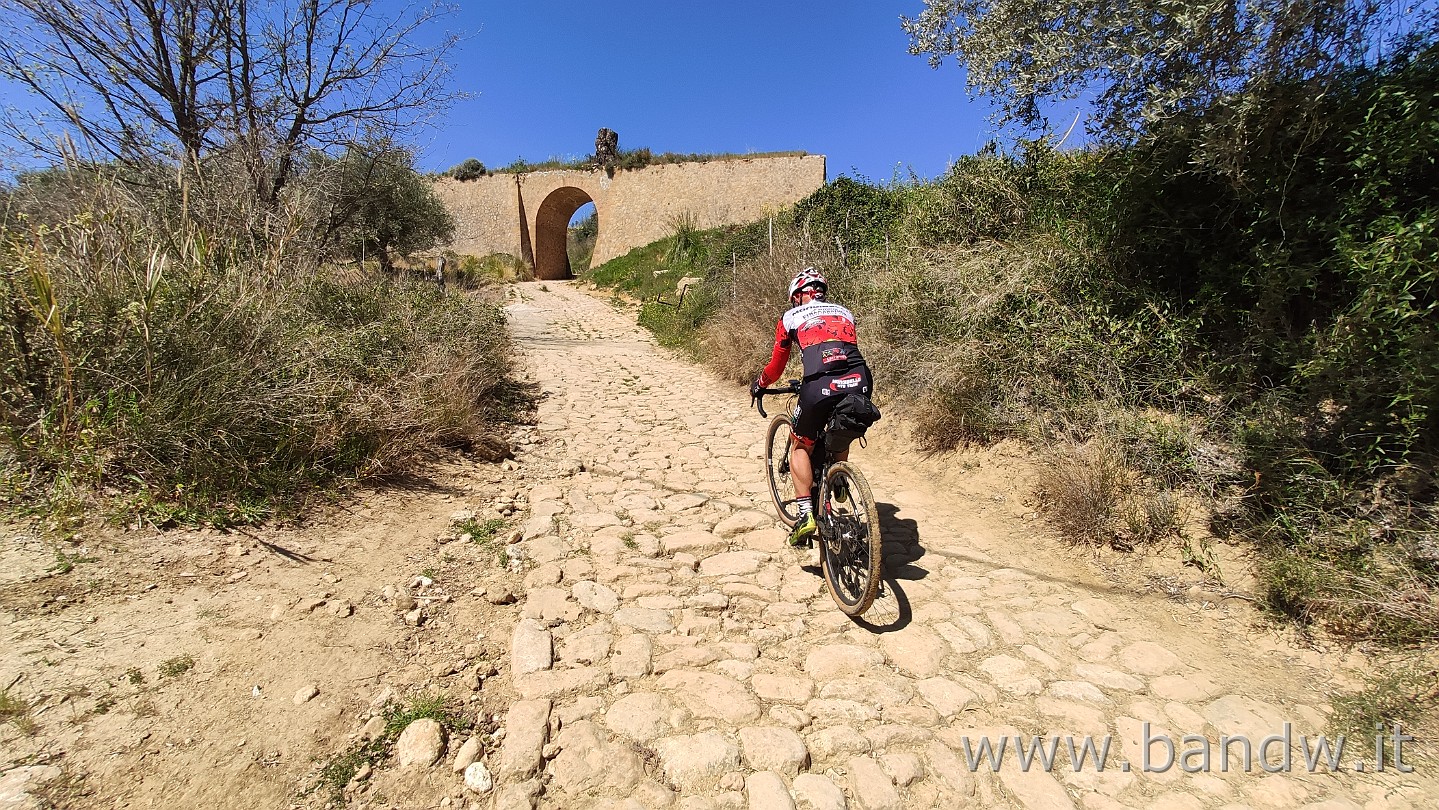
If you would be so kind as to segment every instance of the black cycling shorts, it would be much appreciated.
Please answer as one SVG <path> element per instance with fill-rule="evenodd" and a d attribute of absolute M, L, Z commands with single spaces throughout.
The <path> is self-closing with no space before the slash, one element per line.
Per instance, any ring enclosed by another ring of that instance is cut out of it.
<path fill-rule="evenodd" d="M 802 384 L 793 418 L 793 430 L 798 444 L 808 449 L 812 448 L 824 427 L 834 406 L 848 393 L 860 393 L 872 398 L 873 394 L 872 378 L 866 365 L 843 372 L 805 380 Z"/>

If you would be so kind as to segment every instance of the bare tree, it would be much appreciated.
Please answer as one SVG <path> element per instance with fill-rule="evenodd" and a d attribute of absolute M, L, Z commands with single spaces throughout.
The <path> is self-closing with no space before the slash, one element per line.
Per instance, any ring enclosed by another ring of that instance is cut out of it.
<path fill-rule="evenodd" d="M 0 75 L 21 85 L 41 103 L 29 114 L 7 114 L 3 120 L 4 132 L 38 152 L 58 157 L 57 124 L 109 159 L 132 160 L 173 152 L 198 158 L 215 123 L 212 102 L 218 89 L 213 62 L 220 40 L 213 0 L 123 0 L 111 3 L 88 0 L 0 0 Z"/>
<path fill-rule="evenodd" d="M 448 33 L 437 45 L 422 41 L 423 29 L 448 12 L 450 7 L 431 5 L 391 17 L 376 11 L 369 3 L 350 0 L 301 0 L 298 6 L 285 6 L 282 14 L 266 27 L 261 72 L 253 78 L 272 87 L 262 95 L 271 100 L 276 114 L 266 134 L 278 147 L 269 197 L 276 198 L 293 171 L 296 152 L 303 144 L 325 148 L 347 144 L 363 134 L 371 139 L 389 137 L 400 124 L 438 112 L 458 96 L 447 81 L 451 68 L 447 58 L 459 39 Z"/>
<path fill-rule="evenodd" d="M 433 35 L 429 30 L 453 11 L 448 5 L 410 5 L 397 10 L 365 0 L 65 0 L 0 0 L 0 75 L 28 90 L 37 102 L 33 110 L 6 114 L 0 130 L 38 153 L 55 155 L 57 134 L 72 135 L 99 158 L 124 161 L 182 160 L 199 163 L 216 150 L 240 150 L 246 155 L 258 197 L 273 203 L 294 173 L 297 155 L 308 148 L 331 149 L 361 137 L 384 137 L 441 110 L 460 95 L 449 86 L 449 57 L 459 39 L 452 33 Z"/>

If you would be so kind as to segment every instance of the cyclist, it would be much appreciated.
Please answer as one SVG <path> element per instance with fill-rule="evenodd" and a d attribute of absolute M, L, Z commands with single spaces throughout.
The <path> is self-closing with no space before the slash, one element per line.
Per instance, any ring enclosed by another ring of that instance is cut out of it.
<path fill-rule="evenodd" d="M 772 358 L 751 386 L 751 396 L 779 379 L 784 371 L 793 346 L 799 346 L 803 362 L 803 379 L 793 420 L 794 445 L 790 458 L 790 467 L 801 517 L 787 540 L 791 546 L 801 545 L 816 529 L 812 508 L 813 473 L 811 452 L 835 404 L 850 392 L 872 396 L 872 381 L 870 371 L 859 351 L 853 314 L 843 306 L 826 301 L 827 283 L 823 275 L 812 267 L 805 267 L 787 285 L 791 308 L 777 322 Z M 848 446 L 829 454 L 834 461 L 848 460 Z"/>

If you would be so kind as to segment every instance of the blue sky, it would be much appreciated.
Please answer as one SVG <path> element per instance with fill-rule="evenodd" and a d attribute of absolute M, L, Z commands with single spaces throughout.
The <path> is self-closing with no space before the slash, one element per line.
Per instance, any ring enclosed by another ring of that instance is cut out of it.
<path fill-rule="evenodd" d="M 924 57 L 912 56 L 898 18 L 920 13 L 924 0 L 800 2 L 737 0 L 723 4 L 646 0 L 623 2 L 544 0 L 505 3 L 471 0 L 437 23 L 465 37 L 453 56 L 453 87 L 471 94 L 412 137 L 421 170 L 442 171 L 472 156 L 493 168 L 524 159 L 577 158 L 592 153 L 597 129 L 606 126 L 619 132 L 621 148 L 683 153 L 797 151 L 826 155 L 829 179 L 845 175 L 881 182 L 915 173 L 924 179 L 940 175 L 955 158 L 975 152 L 992 137 L 987 104 L 966 95 L 963 71 L 951 61 L 936 72 Z M 14 86 L 0 82 L 0 104 L 27 108 L 35 104 Z M 410 0 L 376 0 L 398 14 Z M 6 155 L 23 166 L 34 163 L 22 155 Z"/>
<path fill-rule="evenodd" d="M 450 22 L 470 35 L 456 55 L 455 84 L 476 96 L 455 106 L 436 128 L 416 138 L 423 170 L 442 170 L 472 156 L 495 168 L 518 158 L 580 157 L 592 152 L 596 130 L 606 126 L 619 132 L 621 149 L 645 146 L 657 152 L 735 152 L 797 150 L 826 155 L 829 178 L 847 175 L 887 182 L 897 170 L 929 178 L 943 172 L 952 159 L 977 151 L 991 136 L 985 103 L 966 96 L 963 72 L 951 62 L 935 72 L 923 57 L 909 55 L 898 17 L 922 10 L 922 0 L 887 3 L 851 1 L 794 3 L 741 0 L 720 4 L 648 0 L 618 3 L 543 0 L 519 3 L 467 2 Z"/>

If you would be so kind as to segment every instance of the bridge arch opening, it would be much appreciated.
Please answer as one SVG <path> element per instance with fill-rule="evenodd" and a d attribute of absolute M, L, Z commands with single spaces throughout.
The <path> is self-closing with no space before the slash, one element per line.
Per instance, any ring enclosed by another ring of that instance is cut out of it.
<path fill-rule="evenodd" d="M 596 207 L 593 203 L 585 203 L 571 216 L 567 230 L 567 251 L 572 273 L 583 274 L 592 268 L 593 251 L 598 239 L 598 219 Z"/>
<path fill-rule="evenodd" d="M 568 229 L 571 219 L 581 206 L 594 202 L 588 193 L 576 187 L 566 186 L 553 191 L 542 201 L 537 211 L 534 238 L 535 274 L 537 279 L 548 280 L 562 280 L 573 276 L 568 252 Z"/>

